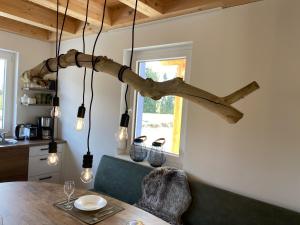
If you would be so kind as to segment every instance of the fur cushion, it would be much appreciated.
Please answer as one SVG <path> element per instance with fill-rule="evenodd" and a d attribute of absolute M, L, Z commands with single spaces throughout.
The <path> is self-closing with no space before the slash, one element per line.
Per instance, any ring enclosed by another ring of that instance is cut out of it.
<path fill-rule="evenodd" d="M 188 208 L 191 202 L 191 196 L 189 187 L 187 177 L 184 171 L 173 168 L 166 167 L 162 167 L 154 170 L 145 177 L 142 183 L 142 197 L 136 205 L 140 208 L 174 225 L 181 225 L 181 216 Z"/>

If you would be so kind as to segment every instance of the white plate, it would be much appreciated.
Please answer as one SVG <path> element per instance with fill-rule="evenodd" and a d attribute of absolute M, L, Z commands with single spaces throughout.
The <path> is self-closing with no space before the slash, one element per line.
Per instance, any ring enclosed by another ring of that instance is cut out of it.
<path fill-rule="evenodd" d="M 84 195 L 86 196 L 82 196 L 75 201 L 74 204 L 75 207 L 80 210 L 87 211 L 92 211 L 97 210 L 103 208 L 107 205 L 107 201 L 103 198 L 99 196 L 95 195 Z"/>

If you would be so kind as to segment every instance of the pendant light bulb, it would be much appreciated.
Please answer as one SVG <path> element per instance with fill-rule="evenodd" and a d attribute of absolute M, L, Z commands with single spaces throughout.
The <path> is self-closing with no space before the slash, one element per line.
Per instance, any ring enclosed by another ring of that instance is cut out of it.
<path fill-rule="evenodd" d="M 93 173 L 91 168 L 84 168 L 81 174 L 81 177 L 80 178 L 83 183 L 90 183 L 93 179 Z"/>
<path fill-rule="evenodd" d="M 93 178 L 92 166 L 93 160 L 93 155 L 91 155 L 89 151 L 83 157 L 83 164 L 82 166 L 83 170 L 81 174 L 80 178 L 83 183 L 88 183 L 92 182 Z"/>
<path fill-rule="evenodd" d="M 60 118 L 61 116 L 61 111 L 59 106 L 54 106 L 51 111 L 51 117 L 53 117 Z"/>
<path fill-rule="evenodd" d="M 126 141 L 128 138 L 128 128 L 126 127 L 119 127 L 119 129 L 117 133 L 116 134 L 116 139 L 118 142 L 122 141 Z"/>
<path fill-rule="evenodd" d="M 120 125 L 120 126 L 117 133 L 115 135 L 116 140 L 118 143 L 118 150 L 119 154 L 125 153 L 124 152 L 125 148 L 126 149 L 128 137 L 128 130 L 129 118 L 130 118 L 128 113 L 127 111 L 123 114 L 122 115 Z"/>
<path fill-rule="evenodd" d="M 51 153 L 48 155 L 47 162 L 49 166 L 54 166 L 58 164 L 59 158 L 57 154 L 58 153 Z"/>
<path fill-rule="evenodd" d="M 48 165 L 50 166 L 54 166 L 58 164 L 59 158 L 57 152 L 57 143 L 53 141 L 49 143 L 49 154 L 47 160 Z"/>
<path fill-rule="evenodd" d="M 61 111 L 59 105 L 59 98 L 56 96 L 54 96 L 52 100 L 52 103 L 53 107 L 51 111 L 51 116 L 53 117 L 60 118 L 61 116 Z"/>
<path fill-rule="evenodd" d="M 79 131 L 83 130 L 84 126 L 84 118 L 82 118 L 78 117 L 76 120 L 76 124 L 75 128 L 78 132 Z"/>
<path fill-rule="evenodd" d="M 78 108 L 78 110 L 77 117 L 75 127 L 76 130 L 79 131 L 83 130 L 84 126 L 84 118 L 86 109 L 85 108 L 83 104 Z"/>

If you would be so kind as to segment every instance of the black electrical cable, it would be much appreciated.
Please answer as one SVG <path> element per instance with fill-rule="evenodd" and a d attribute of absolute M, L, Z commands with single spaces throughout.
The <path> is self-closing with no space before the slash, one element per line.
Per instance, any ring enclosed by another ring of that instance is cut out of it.
<path fill-rule="evenodd" d="M 134 47 L 135 30 L 136 15 L 137 13 L 137 8 L 138 0 L 136 0 L 135 4 L 134 15 L 132 27 L 132 36 L 131 51 L 130 64 L 129 66 L 131 70 L 132 68 L 133 55 Z M 128 101 L 127 99 L 129 86 L 127 83 L 126 87 L 125 96 L 126 114 L 128 111 Z"/>
<path fill-rule="evenodd" d="M 60 53 L 60 48 L 62 36 L 65 23 L 67 13 L 69 5 L 69 1 L 71 0 L 67 0 L 67 4 L 64 12 L 63 22 L 62 23 L 61 30 L 59 38 L 58 47 L 58 56 Z"/>
<path fill-rule="evenodd" d="M 57 0 L 56 16 L 56 57 L 57 61 L 56 68 L 56 78 L 55 97 L 57 97 L 58 87 L 58 83 L 59 65 L 58 60 L 59 60 L 58 56 L 59 56 L 61 41 L 63 31 L 66 17 L 67 12 L 69 4 L 69 0 L 67 2 L 66 8 L 64 14 L 63 21 L 59 38 L 58 40 L 58 34 L 59 16 L 59 1 Z M 53 120 L 52 135 L 52 142 L 54 142 L 54 134 L 55 120 Z M 56 110 L 55 108 L 54 110 Z"/>
<path fill-rule="evenodd" d="M 62 36 L 65 23 L 67 11 L 68 11 L 69 3 L 70 0 L 68 0 L 67 3 L 64 13 L 63 21 L 62 23 L 61 30 L 58 43 L 57 52 L 57 61 L 58 63 L 58 57 L 60 53 L 61 40 Z M 57 67 L 56 80 L 56 89 L 55 96 L 57 96 L 58 88 L 58 74 L 59 68 L 58 64 L 57 62 Z M 57 34 L 58 32 L 58 27 L 59 11 L 58 13 L 59 7 L 57 2 Z"/>
<path fill-rule="evenodd" d="M 82 39 L 83 45 L 83 53 L 85 53 L 85 46 L 86 48 L 85 39 L 85 32 L 87 24 L 88 15 L 89 7 L 89 0 L 87 0 L 86 9 L 85 21 L 83 29 Z M 82 101 L 82 105 L 84 105 L 85 101 L 85 90 L 86 78 L 86 74 L 87 70 L 85 66 L 84 70 L 83 83 L 83 90 Z"/>
<path fill-rule="evenodd" d="M 58 31 L 59 15 L 59 0 L 56 1 L 57 5 L 55 6 L 57 6 L 56 15 L 56 50 L 55 55 L 56 53 L 56 59 L 58 56 Z M 57 66 L 56 71 L 57 69 L 56 73 L 58 73 L 58 64 L 57 62 Z"/>
<path fill-rule="evenodd" d="M 58 39 L 59 35 L 58 33 L 59 17 L 59 0 L 57 0 L 56 3 L 57 3 L 56 8 L 56 59 L 58 59 Z M 58 79 L 59 67 L 57 62 L 56 67 L 56 75 L 55 90 L 55 96 L 57 96 L 57 89 L 58 83 Z"/>
<path fill-rule="evenodd" d="M 134 47 L 135 30 L 135 24 L 136 20 L 137 8 L 138 0 L 136 0 L 135 4 L 134 15 L 132 27 L 132 40 L 131 51 L 130 66 L 129 64 L 130 68 L 132 68 L 133 55 Z"/>
<path fill-rule="evenodd" d="M 103 12 L 101 26 L 99 31 L 97 35 L 93 46 L 92 55 L 92 65 L 91 82 L 91 96 L 89 108 L 89 126 L 88 131 L 87 144 L 88 150 L 87 154 L 90 154 L 90 141 L 91 125 L 91 121 L 92 119 L 91 114 L 93 101 L 94 95 L 93 85 L 93 81 L 95 69 L 95 65 L 97 62 L 97 60 L 94 60 L 94 55 L 97 43 L 98 40 L 101 33 L 103 29 L 105 15 L 106 7 L 106 0 L 104 2 L 103 8 Z"/>

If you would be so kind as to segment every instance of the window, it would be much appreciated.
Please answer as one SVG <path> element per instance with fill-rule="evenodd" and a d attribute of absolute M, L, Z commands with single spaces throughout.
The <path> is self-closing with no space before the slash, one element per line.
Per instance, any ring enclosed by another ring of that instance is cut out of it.
<path fill-rule="evenodd" d="M 152 100 L 151 98 L 145 97 L 145 98 L 135 91 L 130 93 L 130 105 L 132 106 L 133 112 L 132 126 L 130 127 L 131 141 L 136 137 L 143 135 L 147 136 L 146 146 L 150 147 L 155 140 L 159 138 L 165 138 L 166 142 L 163 149 L 168 153 L 167 160 L 167 165 L 172 166 L 181 167 L 181 156 L 184 152 L 185 140 L 186 112 L 186 103 L 182 98 L 175 96 L 166 96 L 157 101 Z M 138 74 L 144 78 L 151 78 L 156 81 L 163 81 L 172 79 L 179 76 L 188 82 L 191 64 L 191 57 L 192 43 L 181 43 L 169 45 L 136 49 L 134 54 L 135 68 Z M 125 50 L 124 55 L 124 63 L 128 62 L 130 55 L 130 50 Z M 125 86 L 123 86 L 123 93 L 124 95 Z M 122 99 L 122 104 L 124 107 L 124 102 Z"/>
<path fill-rule="evenodd" d="M 7 63 L 5 59 L 1 58 L 3 59 L 0 58 L 0 130 L 3 130 L 4 128 L 4 101 L 5 83 L 6 67 Z"/>
<path fill-rule="evenodd" d="M 145 98 L 138 94 L 136 108 L 136 119 L 135 136 L 147 135 L 147 139 L 146 143 L 149 147 L 153 141 L 159 138 L 166 138 L 166 143 L 164 148 L 167 152 L 179 155 L 180 143 L 180 134 L 182 118 L 182 98 L 175 96 L 166 96 L 157 101 L 153 100 L 147 96 Z M 186 58 L 178 58 L 174 59 L 166 59 L 142 61 L 138 61 L 138 74 L 144 78 L 150 78 L 156 81 L 160 81 L 160 82 L 172 79 L 178 77 L 184 78 L 186 69 Z"/>
<path fill-rule="evenodd" d="M 0 131 L 4 131 L 11 132 L 13 124 L 12 123 L 14 112 L 13 113 L 14 88 L 15 66 L 15 57 L 16 57 L 15 53 L 13 53 L 6 51 L 0 50 Z"/>

